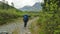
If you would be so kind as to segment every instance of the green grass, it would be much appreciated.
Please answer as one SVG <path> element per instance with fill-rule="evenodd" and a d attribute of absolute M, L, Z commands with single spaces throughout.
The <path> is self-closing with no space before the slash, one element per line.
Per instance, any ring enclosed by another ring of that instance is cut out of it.
<path fill-rule="evenodd" d="M 35 33 L 35 34 L 38 33 L 38 34 L 57 34 L 57 33 L 60 33 L 60 17 L 59 17 L 59 13 L 56 13 L 55 16 L 53 17 L 53 13 L 48 13 L 48 12 L 40 12 L 39 18 L 40 17 L 39 20 L 37 20 L 38 21 L 31 24 L 31 29 L 30 29 L 32 33 Z M 36 30 L 34 30 L 35 26 L 38 27 Z M 37 32 L 37 31 L 39 31 Z M 35 23 L 36 23 L 36 24 Z M 35 24 L 35 25 L 34 25 Z M 36 33 L 35 33 L 36 32 Z"/>
<path fill-rule="evenodd" d="M 8 23 L 12 21 L 14 21 L 14 19 L 18 19 L 16 18 L 20 17 L 20 13 L 23 13 L 19 10 L 17 10 L 17 9 L 13 7 L 8 5 L 1 2 L 0 3 L 1 3 L 0 6 L 0 25 L 2 25 Z M 3 7 L 4 5 L 4 9 Z"/>
<path fill-rule="evenodd" d="M 14 19 L 18 18 L 20 15 L 19 14 L 20 12 L 17 12 L 15 11 L 16 9 L 15 10 L 14 9 L 3 10 L 3 9 L 0 9 L 0 25 L 4 24 L 3 24 L 13 20 Z M 13 10 L 13 11 L 12 11 Z"/>
<path fill-rule="evenodd" d="M 2 25 L 8 23 L 12 21 L 14 21 L 14 19 L 16 19 L 20 17 L 23 17 L 23 15 L 28 14 L 30 17 L 31 15 L 30 20 L 31 18 L 32 17 L 40 16 L 38 15 L 39 13 L 36 14 L 35 12 L 22 12 L 22 11 L 17 9 L 13 7 L 8 5 L 1 2 L 0 3 L 1 3 L 0 6 L 0 25 Z"/>
<path fill-rule="evenodd" d="M 59 33 L 58 31 L 60 31 L 60 25 L 59 27 L 60 23 L 60 19 L 59 14 L 56 13 L 54 17 L 53 16 L 52 12 L 51 14 L 47 12 L 40 12 L 40 18 L 37 23 L 38 26 L 40 26 L 40 32 L 38 33 L 43 34 L 53 34 L 57 31 Z"/>

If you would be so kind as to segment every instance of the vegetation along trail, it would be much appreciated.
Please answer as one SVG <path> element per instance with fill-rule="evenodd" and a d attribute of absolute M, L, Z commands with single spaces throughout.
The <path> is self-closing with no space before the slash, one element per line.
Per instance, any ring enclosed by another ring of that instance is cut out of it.
<path fill-rule="evenodd" d="M 18 20 L 16 22 L 8 24 L 1 26 L 0 27 L 0 32 L 3 31 L 5 31 L 10 32 L 14 34 L 14 33 L 17 34 L 15 33 L 20 34 L 31 34 L 30 30 L 29 32 L 29 27 L 32 22 L 40 18 L 38 17 L 34 17 L 33 19 L 29 20 L 29 21 L 26 28 L 24 28 L 24 23 L 22 21 Z"/>

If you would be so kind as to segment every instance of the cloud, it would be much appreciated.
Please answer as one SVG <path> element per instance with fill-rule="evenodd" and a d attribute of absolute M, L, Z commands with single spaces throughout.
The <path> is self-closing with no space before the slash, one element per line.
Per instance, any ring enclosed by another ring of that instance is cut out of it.
<path fill-rule="evenodd" d="M 43 0 L 5 0 L 9 2 L 9 4 L 10 6 L 12 1 L 13 2 L 15 7 L 18 8 L 24 7 L 26 5 L 30 5 L 31 6 L 35 4 L 37 2 L 43 2 Z M 0 1 L 1 1 L 2 0 L 0 0 Z"/>
<path fill-rule="evenodd" d="M 14 3 L 16 8 L 20 8 L 26 5 L 30 5 L 31 6 L 35 4 L 37 2 L 42 2 L 44 0 L 13 0 Z"/>
<path fill-rule="evenodd" d="M 19 8 L 20 7 L 24 7 L 22 6 L 28 5 L 32 6 L 35 2 L 34 0 L 33 1 L 31 0 L 15 0 L 17 1 L 14 0 L 13 1 L 15 5 L 15 7 Z"/>

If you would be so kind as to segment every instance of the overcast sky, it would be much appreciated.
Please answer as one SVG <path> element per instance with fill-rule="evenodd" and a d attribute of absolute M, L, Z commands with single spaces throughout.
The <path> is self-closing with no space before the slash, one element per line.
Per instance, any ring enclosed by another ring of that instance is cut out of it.
<path fill-rule="evenodd" d="M 29 5 L 32 6 L 37 2 L 43 2 L 43 0 L 5 0 L 8 1 L 8 2 L 10 6 L 12 1 L 13 2 L 15 7 L 17 8 L 21 8 L 25 6 L 25 5 Z M 0 1 L 1 1 L 2 0 L 0 0 Z"/>

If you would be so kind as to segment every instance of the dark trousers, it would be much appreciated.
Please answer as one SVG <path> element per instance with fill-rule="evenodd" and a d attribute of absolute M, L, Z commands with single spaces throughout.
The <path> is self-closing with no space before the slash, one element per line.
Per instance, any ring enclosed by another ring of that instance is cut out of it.
<path fill-rule="evenodd" d="M 28 26 L 27 25 L 27 22 L 29 21 L 24 21 L 24 27 Z"/>

